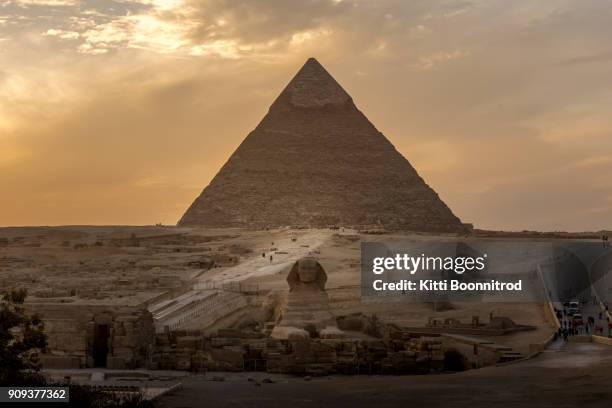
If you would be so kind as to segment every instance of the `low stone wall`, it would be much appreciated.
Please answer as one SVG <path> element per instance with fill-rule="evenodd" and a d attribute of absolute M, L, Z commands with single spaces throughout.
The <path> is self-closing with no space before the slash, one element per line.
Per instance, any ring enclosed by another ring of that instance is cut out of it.
<path fill-rule="evenodd" d="M 208 337 L 196 332 L 177 332 L 166 335 L 159 335 L 150 369 L 175 369 L 197 371 L 205 370 L 216 371 L 266 371 L 270 372 L 303 375 L 320 375 L 336 373 L 347 374 L 413 374 L 439 371 L 444 368 L 445 352 L 449 346 L 443 337 L 411 337 L 400 334 L 385 340 L 369 339 L 299 339 L 279 340 L 266 337 L 259 332 L 230 329 L 221 329 L 214 337 Z"/>
<path fill-rule="evenodd" d="M 571 342 L 576 343 L 588 343 L 593 341 L 592 336 L 588 335 L 573 335 L 575 336 L 571 336 L 567 339 Z"/>
<path fill-rule="evenodd" d="M 612 346 L 612 338 L 595 335 L 578 335 L 569 337 L 569 342 L 585 343 L 592 342 L 608 346 Z"/>
<path fill-rule="evenodd" d="M 557 316 L 555 310 L 554 306 L 546 288 L 546 284 L 543 275 L 540 265 L 537 265 L 537 273 L 542 285 L 545 296 L 546 301 L 544 305 L 545 306 L 544 311 L 546 318 L 546 320 L 550 322 L 554 326 L 555 330 L 560 329 L 561 325 Z"/>
<path fill-rule="evenodd" d="M 81 357 L 61 356 L 48 355 L 42 354 L 39 358 L 41 365 L 46 369 L 77 369 L 81 368 Z"/>
<path fill-rule="evenodd" d="M 605 345 L 610 346 L 612 346 L 612 338 L 608 337 L 605 337 L 596 335 L 592 335 L 591 337 L 592 341 L 596 343 Z"/>
<path fill-rule="evenodd" d="M 556 338 L 556 333 L 561 326 L 560 322 L 556 314 L 554 306 L 548 292 L 540 264 L 537 267 L 537 273 L 542 285 L 542 287 L 546 300 L 543 306 L 544 308 L 544 314 L 547 321 L 551 323 L 555 331 L 542 341 L 537 343 L 531 343 L 529 346 L 529 354 L 526 358 L 534 357 L 547 348 Z"/>
<path fill-rule="evenodd" d="M 438 334 L 449 334 L 493 336 L 500 336 L 512 333 L 534 329 L 530 327 L 520 327 L 505 329 L 493 329 L 481 327 L 463 327 L 441 326 L 439 327 L 406 327 L 405 330 L 423 333 Z"/>
<path fill-rule="evenodd" d="M 588 343 L 592 342 L 608 346 L 612 346 L 612 338 L 596 335 L 576 335 L 574 336 L 570 336 L 569 339 L 570 342 L 581 343 Z"/>

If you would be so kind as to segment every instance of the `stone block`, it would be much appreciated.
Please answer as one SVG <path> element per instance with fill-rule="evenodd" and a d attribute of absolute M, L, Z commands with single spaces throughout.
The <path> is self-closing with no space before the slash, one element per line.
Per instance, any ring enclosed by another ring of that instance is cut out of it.
<path fill-rule="evenodd" d="M 243 351 L 232 350 L 222 349 L 212 349 L 210 352 L 213 361 L 218 362 L 223 362 L 233 367 L 243 367 Z"/>
<path fill-rule="evenodd" d="M 125 359 L 121 357 L 109 356 L 107 359 L 107 368 L 112 369 L 125 369 L 126 367 L 126 363 Z"/>
<path fill-rule="evenodd" d="M 328 326 L 320 331 L 320 337 L 323 339 L 341 339 L 346 337 L 346 334 L 341 330 L 336 327 L 330 326 Z"/>
<path fill-rule="evenodd" d="M 176 345 L 177 349 L 185 349 L 198 350 L 202 348 L 202 338 L 197 336 L 180 336 L 182 337 L 177 337 L 176 341 Z"/>
<path fill-rule="evenodd" d="M 71 356 L 51 356 L 41 355 L 40 358 L 40 362 L 43 368 L 48 369 L 76 369 L 80 368 L 80 364 L 81 360 L 79 357 Z"/>
<path fill-rule="evenodd" d="M 210 343 L 211 347 L 215 347 L 232 346 L 240 346 L 241 342 L 240 338 L 215 337 L 210 339 Z"/>
<path fill-rule="evenodd" d="M 218 338 L 219 337 L 234 338 L 241 338 L 241 331 L 238 329 L 224 328 L 226 329 L 219 329 L 217 333 Z"/>

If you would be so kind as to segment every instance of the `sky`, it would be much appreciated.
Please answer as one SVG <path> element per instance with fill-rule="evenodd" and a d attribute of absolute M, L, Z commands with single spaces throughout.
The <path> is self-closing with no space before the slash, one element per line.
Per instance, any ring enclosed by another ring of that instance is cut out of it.
<path fill-rule="evenodd" d="M 174 224 L 240 143 L 267 112 L 268 107 L 309 56 L 316 57 L 353 98 L 356 104 L 462 220 L 486 229 L 568 231 L 612 229 L 612 8 L 607 0 L 473 0 L 243 0 L 0 0 L 0 226 L 88 224 Z"/>

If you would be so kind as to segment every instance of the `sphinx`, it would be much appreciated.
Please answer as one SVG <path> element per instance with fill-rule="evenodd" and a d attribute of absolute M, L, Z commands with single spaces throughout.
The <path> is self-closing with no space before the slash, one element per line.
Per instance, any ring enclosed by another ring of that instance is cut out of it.
<path fill-rule="evenodd" d="M 270 336 L 277 338 L 337 337 L 341 337 L 341 332 L 337 327 L 336 320 L 329 307 L 329 298 L 324 286 L 327 280 L 327 274 L 319 262 L 314 257 L 304 257 L 294 263 L 288 275 L 287 280 L 289 290 L 279 323 L 275 327 Z"/>

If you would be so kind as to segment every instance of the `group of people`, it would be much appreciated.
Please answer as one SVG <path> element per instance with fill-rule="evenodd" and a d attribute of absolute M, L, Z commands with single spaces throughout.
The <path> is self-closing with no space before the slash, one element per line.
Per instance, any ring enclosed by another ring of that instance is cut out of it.
<path fill-rule="evenodd" d="M 568 341 L 569 336 L 572 336 L 578 334 L 575 328 L 573 327 L 567 327 L 566 325 L 562 325 L 558 330 L 556 334 L 557 339 L 558 338 L 562 338 L 564 341 Z"/>
<path fill-rule="evenodd" d="M 607 325 L 608 330 L 607 335 L 612 334 L 612 323 L 608 317 L 602 312 L 598 313 L 597 318 L 590 316 L 587 317 L 585 322 L 584 318 L 576 318 L 572 315 L 564 308 L 562 311 L 557 311 L 557 315 L 559 319 L 560 326 L 555 335 L 557 338 L 561 338 L 566 342 L 570 336 L 586 334 L 604 335 L 604 329 Z"/>

